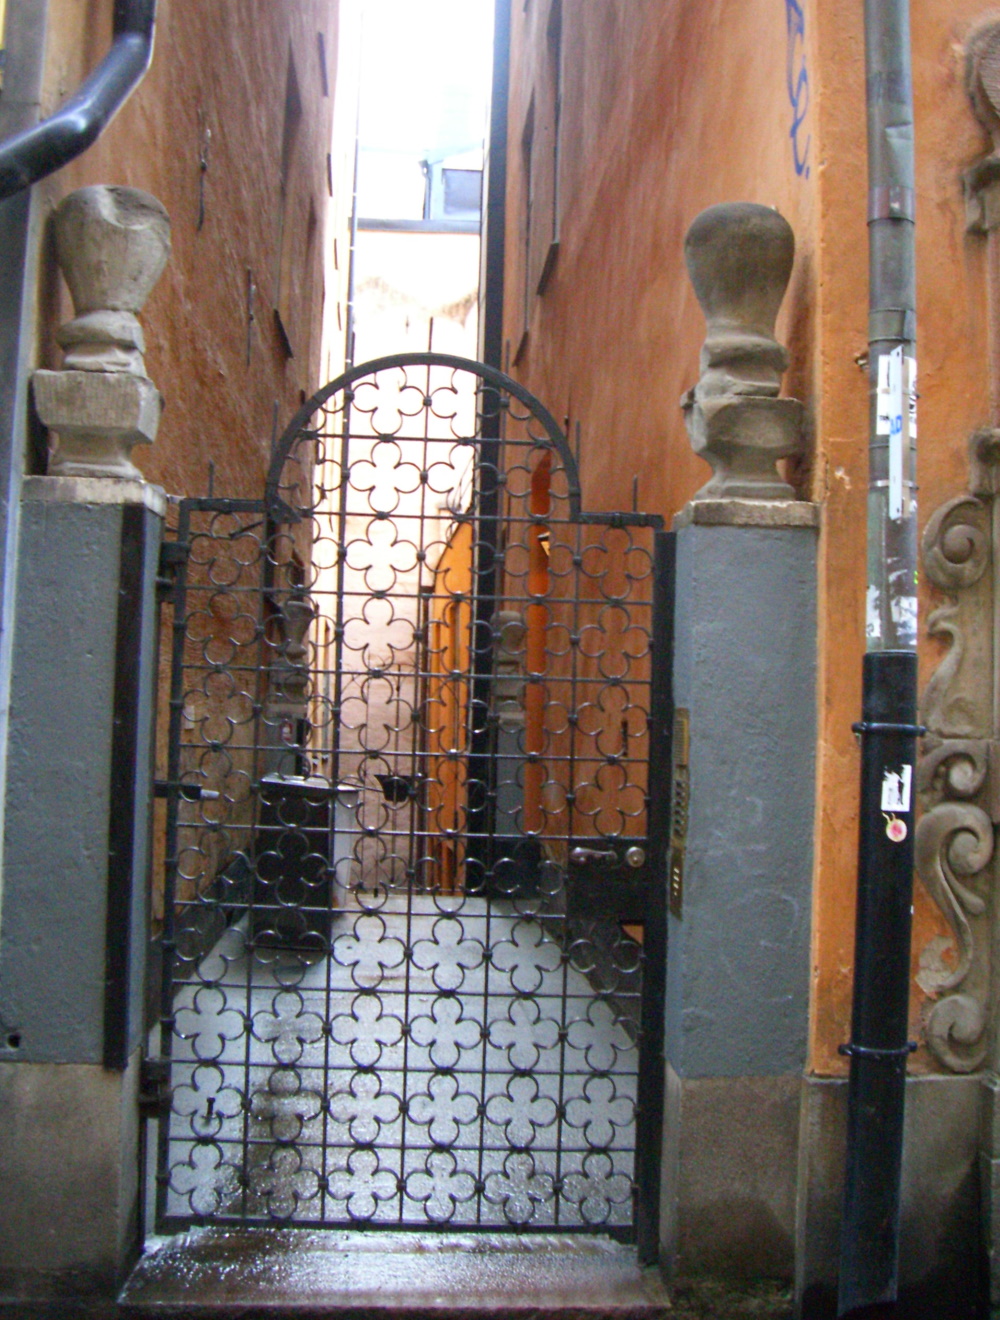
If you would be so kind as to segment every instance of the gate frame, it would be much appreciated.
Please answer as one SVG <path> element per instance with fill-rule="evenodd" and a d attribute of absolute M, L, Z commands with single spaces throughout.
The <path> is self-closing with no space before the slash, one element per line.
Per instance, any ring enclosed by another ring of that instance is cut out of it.
<path fill-rule="evenodd" d="M 179 502 L 179 529 L 187 527 L 190 511 L 262 513 L 268 539 L 280 523 L 297 524 L 303 516 L 281 499 L 279 482 L 295 441 L 309 433 L 308 420 L 340 390 L 350 402 L 354 382 L 397 368 L 438 367 L 464 372 L 518 400 L 544 428 L 562 463 L 567 485 L 568 513 L 564 525 L 649 528 L 653 532 L 647 778 L 647 843 L 651 865 L 644 927 L 634 1152 L 634 1240 L 640 1265 L 658 1263 L 665 1076 L 664 1044 L 667 942 L 667 874 L 671 805 L 669 788 L 673 730 L 673 654 L 676 533 L 664 530 L 663 516 L 636 511 L 583 511 L 578 464 L 563 431 L 539 399 L 509 375 L 481 361 L 428 350 L 384 356 L 357 364 L 319 389 L 300 406 L 273 447 L 262 499 L 184 496 Z M 183 795 L 179 775 L 182 663 L 178 664 L 178 639 L 182 649 L 188 544 L 180 539 L 165 542 L 163 559 L 169 584 L 158 603 L 174 607 L 169 695 L 167 782 L 156 788 L 167 800 L 166 831 L 176 831 L 178 808 Z M 171 1058 L 170 1031 L 160 1034 L 161 1056 L 144 1060 L 145 1081 L 141 1117 L 159 1119 L 157 1173 L 169 1138 L 169 1073 Z M 172 960 L 161 957 L 160 1020 L 149 1025 L 153 1030 L 171 1016 Z M 169 949 L 173 936 L 173 910 L 165 908 L 160 948 Z M 471 436 L 478 450 L 501 443 L 500 434 Z M 265 599 L 270 589 L 271 563 L 266 557 L 259 591 Z M 478 667 L 471 673 L 473 701 L 484 673 Z M 162 1220 L 161 1190 L 157 1185 L 156 1222 Z M 477 620 L 480 604 L 494 599 L 476 592 Z M 293 1220 L 274 1227 L 297 1227 Z M 386 1225 L 386 1231 L 407 1226 Z"/>

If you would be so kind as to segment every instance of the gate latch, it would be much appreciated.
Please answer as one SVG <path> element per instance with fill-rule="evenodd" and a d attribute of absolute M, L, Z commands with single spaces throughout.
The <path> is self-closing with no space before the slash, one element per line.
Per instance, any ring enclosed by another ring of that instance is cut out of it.
<path fill-rule="evenodd" d="M 170 1060 L 159 1058 L 144 1058 L 140 1065 L 140 1081 L 138 1103 L 140 1114 L 143 1118 L 151 1119 L 162 1117 L 169 1111 L 172 1093 L 170 1082 Z"/>
<path fill-rule="evenodd" d="M 190 547 L 186 542 L 176 541 L 163 541 L 160 548 L 156 586 L 160 601 L 171 601 L 174 596 L 178 569 L 187 559 Z"/>

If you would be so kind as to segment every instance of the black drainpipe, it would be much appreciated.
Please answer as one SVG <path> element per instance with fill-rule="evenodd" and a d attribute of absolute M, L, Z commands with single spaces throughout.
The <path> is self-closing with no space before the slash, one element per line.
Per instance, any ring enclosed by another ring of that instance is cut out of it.
<path fill-rule="evenodd" d="M 156 0 L 115 0 L 112 45 L 105 58 L 74 94 L 50 117 L 0 144 L 0 200 L 10 197 L 57 170 L 78 156 L 96 140 L 145 73 L 152 55 Z"/>
<path fill-rule="evenodd" d="M 865 0 L 868 150 L 870 448 L 869 452 L 867 653 L 864 658 L 862 722 L 854 726 L 862 746 L 857 915 L 851 1043 L 840 1048 L 850 1056 L 845 1190 L 841 1240 L 838 1315 L 897 1300 L 900 1202 L 906 1069 L 909 990 L 916 740 L 923 731 L 917 727 L 915 336 L 916 332 L 913 120 L 910 53 L 909 0 Z"/>

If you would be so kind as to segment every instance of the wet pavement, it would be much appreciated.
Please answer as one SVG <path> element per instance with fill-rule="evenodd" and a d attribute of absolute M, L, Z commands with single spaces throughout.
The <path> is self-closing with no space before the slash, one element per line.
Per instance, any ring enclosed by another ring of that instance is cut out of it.
<path fill-rule="evenodd" d="M 638 1267 L 634 1250 L 601 1237 L 550 1235 L 312 1232 L 254 1229 L 233 1231 L 194 1230 L 177 1238 L 159 1241 L 140 1263 L 120 1298 L 123 1318 L 149 1320 L 157 1316 L 197 1317 L 326 1316 L 349 1320 L 392 1315 L 396 1320 L 446 1316 L 461 1320 L 488 1315 L 536 1320 L 608 1317 L 617 1320 L 649 1320 L 673 1314 L 658 1272 Z"/>

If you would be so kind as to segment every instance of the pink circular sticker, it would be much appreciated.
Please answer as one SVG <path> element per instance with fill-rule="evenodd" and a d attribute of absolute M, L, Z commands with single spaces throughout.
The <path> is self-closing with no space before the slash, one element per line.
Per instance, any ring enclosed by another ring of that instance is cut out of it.
<path fill-rule="evenodd" d="M 907 827 L 904 821 L 896 817 L 891 817 L 886 826 L 886 833 L 889 839 L 895 843 L 899 843 L 905 840 L 907 836 Z"/>

